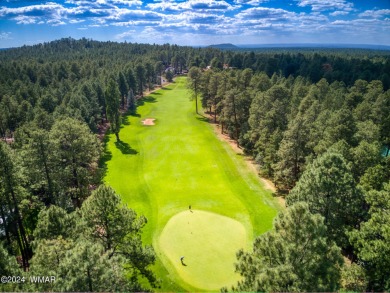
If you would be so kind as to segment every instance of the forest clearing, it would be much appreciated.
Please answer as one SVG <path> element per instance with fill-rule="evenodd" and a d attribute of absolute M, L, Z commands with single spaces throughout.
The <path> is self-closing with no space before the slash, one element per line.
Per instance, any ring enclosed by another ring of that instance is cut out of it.
<path fill-rule="evenodd" d="M 121 131 L 121 143 L 115 143 L 114 135 L 110 136 L 107 148 L 111 158 L 107 163 L 107 174 L 104 181 L 113 187 L 126 203 L 138 213 L 146 216 L 148 220 L 143 237 L 147 243 L 152 243 L 159 260 L 156 266 L 157 275 L 163 277 L 162 291 L 178 290 L 172 282 L 187 290 L 206 290 L 218 291 L 222 286 L 233 285 L 240 278 L 234 271 L 235 254 L 240 248 L 249 249 L 254 237 L 272 228 L 272 221 L 279 207 L 269 190 L 266 190 L 254 172 L 249 169 L 243 157 L 236 154 L 227 143 L 218 139 L 204 117 L 193 113 L 193 102 L 190 101 L 185 78 L 180 76 L 175 83 L 146 97 L 143 105 L 138 107 L 136 116 L 128 116 Z M 156 117 L 156 126 L 146 128 L 141 122 L 146 117 Z M 199 217 L 198 221 L 190 223 L 188 218 L 180 215 L 184 212 L 193 219 Z M 182 254 L 189 266 L 182 266 L 179 259 Z M 126 151 L 117 144 L 128 146 Z M 219 253 L 228 257 L 217 257 Z M 192 242 L 188 235 L 193 234 Z M 188 210 L 192 205 L 193 213 Z M 174 253 L 173 248 L 179 250 Z"/>

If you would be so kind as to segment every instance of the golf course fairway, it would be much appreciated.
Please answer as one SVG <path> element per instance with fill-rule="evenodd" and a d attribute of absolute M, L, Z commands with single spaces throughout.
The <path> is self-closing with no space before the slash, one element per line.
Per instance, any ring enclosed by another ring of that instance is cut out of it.
<path fill-rule="evenodd" d="M 114 188 L 128 206 L 147 218 L 148 222 L 143 231 L 144 244 L 152 244 L 157 256 L 154 272 L 161 281 L 161 287 L 156 291 L 219 291 L 222 287 L 234 285 L 241 277 L 234 272 L 235 254 L 240 248 L 250 249 L 254 238 L 272 228 L 272 222 L 280 207 L 269 190 L 265 189 L 257 175 L 249 169 L 244 157 L 235 153 L 229 145 L 216 136 L 212 127 L 203 116 L 195 114 L 195 101 L 190 101 L 185 77 L 180 77 L 172 84 L 149 95 L 141 100 L 137 109 L 137 114 L 124 117 L 123 125 L 120 132 L 121 142 L 116 142 L 115 136 L 110 134 L 107 139 L 105 159 L 106 169 L 105 182 Z M 154 119 L 154 125 L 144 125 L 145 119 Z M 184 255 L 183 264 L 180 259 Z"/>

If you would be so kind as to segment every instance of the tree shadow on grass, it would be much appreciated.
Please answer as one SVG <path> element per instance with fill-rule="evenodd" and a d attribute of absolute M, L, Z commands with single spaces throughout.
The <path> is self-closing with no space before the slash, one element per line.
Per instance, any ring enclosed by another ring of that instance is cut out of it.
<path fill-rule="evenodd" d="M 137 101 L 137 106 L 141 106 L 145 104 L 146 103 L 156 103 L 157 101 L 155 97 L 151 96 L 147 96 L 142 98 L 138 100 Z"/>
<path fill-rule="evenodd" d="M 203 122 L 209 123 L 211 121 L 208 119 L 209 118 L 200 114 L 199 115 L 201 116 L 197 116 L 196 119 Z"/>
<path fill-rule="evenodd" d="M 99 170 L 97 175 L 100 180 L 102 180 L 104 177 L 107 171 L 107 162 L 109 162 L 112 158 L 112 153 L 108 150 L 107 145 L 107 144 L 109 140 L 109 135 L 107 135 L 111 132 L 108 130 L 103 140 L 103 144 L 104 148 L 101 156 L 99 160 Z"/>
<path fill-rule="evenodd" d="M 165 90 L 173 90 L 171 88 L 163 87 L 160 89 Z"/>
<path fill-rule="evenodd" d="M 122 117 L 122 125 L 130 125 L 130 123 L 128 115 L 127 114 L 123 116 Z"/>
<path fill-rule="evenodd" d="M 132 155 L 138 154 L 138 151 L 134 150 L 128 143 L 121 141 L 117 141 L 116 143 L 115 141 L 115 146 L 123 153 L 121 154 Z"/>

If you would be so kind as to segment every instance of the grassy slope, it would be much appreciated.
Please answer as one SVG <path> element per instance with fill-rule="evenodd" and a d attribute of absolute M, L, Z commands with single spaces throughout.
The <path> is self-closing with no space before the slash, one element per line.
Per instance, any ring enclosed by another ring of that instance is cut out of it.
<path fill-rule="evenodd" d="M 187 210 L 190 204 L 195 209 L 209 211 L 230 217 L 242 223 L 247 230 L 248 240 L 252 240 L 254 236 L 264 232 L 272 227 L 272 220 L 275 216 L 278 208 L 269 191 L 265 190 L 257 177 L 248 168 L 242 157 L 235 154 L 228 144 L 218 140 L 211 127 L 202 117 L 194 114 L 194 103 L 189 101 L 184 78 L 179 78 L 176 82 L 165 89 L 157 91 L 145 99 L 143 105 L 138 108 L 138 117 L 129 115 L 120 133 L 123 145 L 115 144 L 115 136 L 110 136 L 107 146 L 111 158 L 107 163 L 107 172 L 105 181 L 113 187 L 131 207 L 148 218 L 148 224 L 144 231 L 145 241 L 153 244 L 159 259 L 155 271 L 163 280 L 162 291 L 182 289 L 173 284 L 178 284 L 187 290 L 194 290 L 199 288 L 193 288 L 180 279 L 166 257 L 158 249 L 158 237 L 168 220 L 177 213 Z M 146 118 L 156 118 L 156 126 L 144 126 L 140 121 Z"/>

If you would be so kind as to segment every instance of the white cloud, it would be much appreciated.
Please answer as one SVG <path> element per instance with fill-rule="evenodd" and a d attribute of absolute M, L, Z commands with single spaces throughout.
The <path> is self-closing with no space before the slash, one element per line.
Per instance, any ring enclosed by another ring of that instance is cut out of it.
<path fill-rule="evenodd" d="M 126 5 L 131 7 L 132 6 L 138 6 L 138 7 L 142 6 L 142 1 L 136 0 L 111 0 L 107 2 L 111 2 L 115 4 L 119 4 Z"/>
<path fill-rule="evenodd" d="M 1 7 L 0 12 L 0 17 L 16 17 L 24 15 L 24 16 L 35 17 L 43 17 L 43 16 L 52 14 L 63 9 L 64 8 L 60 5 L 52 2 L 49 2 L 45 4 L 36 5 L 32 5 L 20 7 L 15 8 Z"/>
<path fill-rule="evenodd" d="M 244 4 L 249 5 L 256 6 L 262 3 L 268 2 L 270 0 L 234 0 L 234 3 L 243 5 Z"/>
<path fill-rule="evenodd" d="M 23 15 L 17 16 L 12 19 L 16 20 L 17 24 L 33 24 L 37 22 L 37 19 L 34 17 L 33 17 Z"/>
<path fill-rule="evenodd" d="M 131 30 L 127 31 L 123 33 L 115 35 L 115 37 L 114 38 L 118 40 L 126 39 L 131 38 L 135 35 L 136 31 L 137 30 Z"/>
<path fill-rule="evenodd" d="M 348 15 L 350 13 L 347 11 L 335 11 L 331 13 L 329 13 L 329 15 L 334 16 L 344 15 Z"/>
<path fill-rule="evenodd" d="M 298 2 L 298 6 L 302 7 L 311 6 L 311 9 L 314 11 L 336 10 L 338 10 L 352 11 L 354 6 L 352 2 L 348 2 L 344 0 L 294 0 Z"/>
<path fill-rule="evenodd" d="M 383 9 L 379 10 L 367 10 L 362 13 L 359 14 L 359 17 L 363 17 L 380 18 L 389 15 L 390 15 L 390 9 Z"/>
<path fill-rule="evenodd" d="M 295 16 L 295 12 L 290 12 L 283 9 L 277 8 L 272 8 L 258 7 L 256 8 L 250 8 L 246 10 L 244 10 L 237 14 L 236 17 L 242 19 L 261 19 L 280 20 L 287 20 L 291 17 Z"/>
<path fill-rule="evenodd" d="M 233 10 L 239 8 L 239 6 L 235 6 L 230 4 L 223 0 L 189 0 L 185 2 L 176 2 L 169 0 L 164 0 L 157 3 L 150 3 L 145 6 L 153 10 L 172 11 L 170 12 L 179 11 L 184 11 L 188 10 L 197 11 L 197 10 L 202 11 L 222 11 Z"/>
<path fill-rule="evenodd" d="M 73 4 L 78 5 L 95 6 L 102 6 L 119 5 L 123 5 L 131 7 L 135 6 L 139 7 L 142 6 L 142 1 L 138 0 L 66 0 L 65 3 Z"/>
<path fill-rule="evenodd" d="M 53 26 L 66 25 L 66 23 L 65 22 L 58 19 L 50 19 L 52 20 L 48 20 L 47 23 Z"/>
<path fill-rule="evenodd" d="M 74 24 L 85 22 L 85 20 L 83 19 L 79 20 L 81 19 L 71 19 L 69 22 L 69 23 Z"/>
<path fill-rule="evenodd" d="M 11 36 L 11 32 L 0 32 L 0 40 L 7 40 L 12 39 Z"/>

